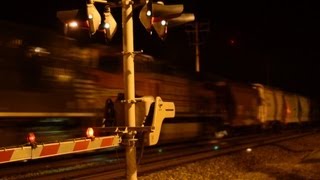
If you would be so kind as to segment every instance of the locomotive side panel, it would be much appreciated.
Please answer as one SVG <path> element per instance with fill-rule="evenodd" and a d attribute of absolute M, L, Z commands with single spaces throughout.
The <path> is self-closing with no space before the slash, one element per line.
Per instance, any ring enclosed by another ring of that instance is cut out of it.
<path fill-rule="evenodd" d="M 96 98 L 97 91 L 93 78 L 87 73 L 88 67 L 93 66 L 97 59 L 97 50 L 90 48 L 80 48 L 75 41 L 60 36 L 49 30 L 19 25 L 12 23 L 1 21 L 2 26 L 0 36 L 0 77 L 0 95 L 2 100 L 0 103 L 1 117 L 11 116 L 60 116 L 93 116 L 97 108 Z"/>
<path fill-rule="evenodd" d="M 136 77 L 136 85 L 137 93 L 141 94 L 152 93 L 151 95 L 156 96 L 160 96 L 167 101 L 171 101 L 175 103 L 176 111 L 176 116 L 185 115 L 192 116 L 196 116 L 200 117 L 211 113 L 212 115 L 215 111 L 215 95 L 214 91 L 206 89 L 202 82 L 198 82 L 185 78 L 166 75 L 160 74 L 143 74 L 138 72 Z"/>
<path fill-rule="evenodd" d="M 0 95 L 2 100 L 0 106 L 1 111 L 6 112 L 49 112 L 62 113 L 68 111 L 72 111 L 77 112 L 80 107 L 83 111 L 83 106 L 88 104 L 93 105 L 95 104 L 89 96 L 96 93 L 94 91 L 83 93 L 84 91 L 89 90 L 88 87 L 81 86 L 81 84 L 77 80 L 81 78 L 76 69 L 72 67 L 68 67 L 67 63 L 64 63 L 66 67 L 58 67 L 53 64 L 48 63 L 51 59 L 41 57 L 35 58 L 30 58 L 25 56 L 17 57 L 1 56 L 1 77 L 0 82 L 2 85 L 0 91 L 1 91 Z M 7 64 L 11 61 L 17 61 L 14 63 Z M 28 106 L 24 105 L 27 101 Z M 9 52 L 1 53 L 4 54 Z"/>

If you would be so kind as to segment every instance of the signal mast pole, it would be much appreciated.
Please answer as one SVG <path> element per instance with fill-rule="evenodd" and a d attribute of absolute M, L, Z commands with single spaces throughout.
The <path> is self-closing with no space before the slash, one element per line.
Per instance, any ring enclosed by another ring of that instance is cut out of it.
<path fill-rule="evenodd" d="M 122 32 L 123 40 L 123 70 L 124 80 L 125 106 L 125 113 L 126 125 L 129 127 L 136 127 L 135 114 L 135 87 L 134 82 L 135 84 L 134 73 L 134 57 L 133 24 L 133 9 L 131 0 L 122 0 L 122 24 L 123 34 Z M 127 167 L 126 174 L 128 180 L 137 180 L 137 176 L 136 153 L 136 149 L 134 137 L 135 133 L 130 133 L 127 138 L 128 140 L 126 147 L 126 163 Z"/>

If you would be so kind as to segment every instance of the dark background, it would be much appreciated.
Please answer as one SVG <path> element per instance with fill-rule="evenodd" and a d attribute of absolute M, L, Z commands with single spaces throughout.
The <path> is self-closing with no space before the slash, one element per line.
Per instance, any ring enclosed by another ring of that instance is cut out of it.
<path fill-rule="evenodd" d="M 274 0 L 250 1 L 225 0 L 220 1 L 194 0 L 167 0 L 164 4 L 172 4 L 183 3 L 185 11 L 196 14 L 196 22 L 205 26 L 199 28 L 200 46 L 200 73 L 209 73 L 238 81 L 260 83 L 285 89 L 285 90 L 299 93 L 317 98 L 319 89 L 318 78 L 320 69 L 319 56 L 319 11 L 315 2 L 303 1 L 278 1 Z M 134 10 L 134 36 L 135 50 L 144 50 L 144 52 L 153 56 L 158 60 L 167 61 L 183 71 L 193 73 L 195 69 L 195 63 L 194 24 L 191 24 L 170 29 L 166 38 L 162 40 L 154 33 L 151 37 L 140 23 L 138 17 L 140 6 Z M 11 1 L 1 7 L 0 15 L 2 19 L 9 19 L 52 28 L 57 28 L 56 10 L 59 10 L 83 6 L 86 2 L 82 0 L 50 0 L 44 1 L 34 0 L 32 1 Z M 112 41 L 106 45 L 121 47 L 121 7 L 116 7 L 111 9 L 118 24 L 118 30 Z M 111 2 L 117 3 L 113 0 Z"/>

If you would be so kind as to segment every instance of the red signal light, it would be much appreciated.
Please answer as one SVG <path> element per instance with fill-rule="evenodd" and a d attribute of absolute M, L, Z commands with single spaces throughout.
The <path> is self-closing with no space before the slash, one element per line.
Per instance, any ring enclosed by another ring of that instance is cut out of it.
<path fill-rule="evenodd" d="M 34 133 L 30 132 L 32 133 L 28 133 L 27 140 L 30 144 L 34 144 L 36 142 L 36 138 Z"/>
<path fill-rule="evenodd" d="M 236 41 L 234 39 L 230 39 L 229 41 L 230 45 L 233 45 L 231 46 L 235 45 Z"/>

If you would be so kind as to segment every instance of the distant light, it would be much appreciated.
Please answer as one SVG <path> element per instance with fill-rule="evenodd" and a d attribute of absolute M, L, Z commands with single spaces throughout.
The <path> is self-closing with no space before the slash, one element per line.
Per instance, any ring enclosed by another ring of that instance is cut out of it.
<path fill-rule="evenodd" d="M 57 77 L 58 80 L 64 82 L 71 80 L 73 78 L 69 75 L 65 74 L 58 74 Z"/>
<path fill-rule="evenodd" d="M 47 49 L 39 47 L 31 47 L 30 50 L 30 52 L 32 55 L 36 55 L 41 56 L 50 54 L 50 53 Z"/>
<path fill-rule="evenodd" d="M 246 151 L 246 152 L 250 153 L 248 152 L 252 152 L 252 149 L 251 148 L 247 148 Z"/>
<path fill-rule="evenodd" d="M 215 137 L 218 138 L 222 138 L 228 135 L 228 132 L 226 130 L 222 130 L 224 131 L 215 132 Z"/>
<path fill-rule="evenodd" d="M 73 28 L 77 28 L 78 26 L 78 22 L 74 21 L 73 21 L 69 23 L 69 27 Z"/>
<path fill-rule="evenodd" d="M 217 145 L 216 145 L 212 147 L 214 148 L 212 149 L 217 150 L 221 148 Z"/>
<path fill-rule="evenodd" d="M 33 50 L 37 53 L 40 53 L 41 52 L 41 48 L 39 47 L 37 47 Z"/>
<path fill-rule="evenodd" d="M 236 44 L 236 40 L 234 39 L 229 39 L 229 43 L 231 46 L 235 46 Z"/>
<path fill-rule="evenodd" d="M 158 149 L 158 152 L 161 153 L 163 152 L 163 149 Z"/>
<path fill-rule="evenodd" d="M 93 19 L 93 15 L 91 14 L 89 14 L 88 17 L 89 19 Z"/>

